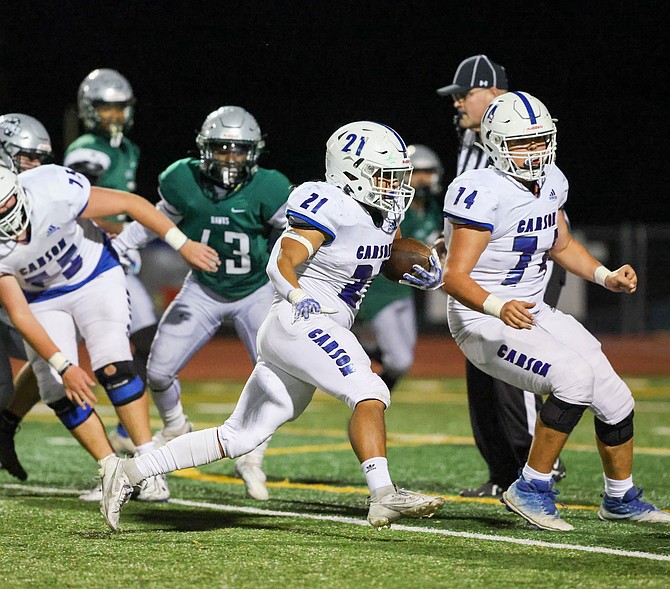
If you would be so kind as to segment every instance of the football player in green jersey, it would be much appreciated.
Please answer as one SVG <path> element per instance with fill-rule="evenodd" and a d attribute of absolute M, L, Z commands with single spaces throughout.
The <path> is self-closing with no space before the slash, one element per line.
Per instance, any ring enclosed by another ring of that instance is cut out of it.
<path fill-rule="evenodd" d="M 126 137 L 134 122 L 135 97 L 132 87 L 126 78 L 115 70 L 102 68 L 90 72 L 79 86 L 77 98 L 79 117 L 86 132 L 69 145 L 66 151 L 64 164 L 87 177 L 92 185 L 134 192 L 136 188 L 136 173 L 140 152 L 138 146 Z M 129 264 L 123 260 L 127 275 L 126 279 L 131 307 L 130 339 L 133 345 L 135 366 L 141 379 L 146 382 L 146 366 L 151 344 L 157 328 L 157 319 L 151 298 L 138 276 L 141 261 L 137 252 L 132 252 L 127 256 Z M 134 452 L 135 448 L 124 428 L 120 424 L 108 434 L 115 450 L 120 455 Z M 119 234 L 128 218 L 120 217 L 101 218 L 95 222 L 110 234 Z M 81 498 L 98 501 L 100 497 L 95 493 Z"/>
<path fill-rule="evenodd" d="M 187 277 L 179 293 L 161 318 L 147 369 L 149 386 L 165 427 L 155 437 L 163 443 L 191 430 L 192 426 L 182 411 L 178 374 L 191 357 L 215 334 L 224 320 L 232 321 L 253 362 L 257 360 L 256 339 L 258 329 L 269 312 L 274 292 L 266 271 L 270 245 L 285 227 L 285 206 L 290 190 L 290 181 L 280 172 L 259 167 L 258 160 L 265 143 L 255 118 L 240 106 L 224 106 L 207 116 L 196 139 L 201 158 L 181 158 L 168 167 L 159 177 L 160 210 L 170 217 L 189 238 L 207 244 L 218 252 L 224 263 L 214 275 L 193 270 Z M 261 501 L 269 498 L 261 463 L 267 442 L 236 461 L 236 470 L 245 482 L 248 495 Z M 120 253 L 146 244 L 153 237 L 140 224 L 133 223 L 112 242 Z"/>
<path fill-rule="evenodd" d="M 398 381 L 412 367 L 417 337 L 417 324 L 414 293 L 420 292 L 410 286 L 391 281 L 379 274 L 371 284 L 357 316 L 362 343 L 369 356 L 379 362 L 382 368 L 380 376 L 391 391 Z M 411 163 L 414 167 L 411 183 L 415 190 L 415 196 L 400 227 L 403 237 L 412 237 L 429 245 L 442 233 L 443 221 L 441 206 L 441 179 L 443 168 L 440 160 L 433 150 L 423 145 L 408 145 Z M 372 330 L 372 338 L 366 338 L 363 332 L 366 324 Z"/>

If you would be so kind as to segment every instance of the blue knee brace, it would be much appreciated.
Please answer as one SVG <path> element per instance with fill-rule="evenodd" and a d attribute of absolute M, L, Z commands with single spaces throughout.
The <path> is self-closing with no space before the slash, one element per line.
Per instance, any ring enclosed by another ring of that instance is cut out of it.
<path fill-rule="evenodd" d="M 142 397 L 144 393 L 144 384 L 137 374 L 133 361 L 124 361 L 122 362 L 115 362 L 108 365 L 95 371 L 96 377 L 105 390 L 113 406 L 123 406 Z"/>
<path fill-rule="evenodd" d="M 93 408 L 87 404 L 85 410 L 65 397 L 55 402 L 48 403 L 48 406 L 53 409 L 56 415 L 68 430 L 72 430 L 86 421 L 90 417 L 93 412 Z"/>

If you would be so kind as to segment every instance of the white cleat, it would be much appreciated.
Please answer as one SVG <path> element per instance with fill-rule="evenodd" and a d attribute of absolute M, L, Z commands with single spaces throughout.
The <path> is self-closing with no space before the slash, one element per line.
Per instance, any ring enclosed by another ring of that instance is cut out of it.
<path fill-rule="evenodd" d="M 165 474 L 159 474 L 143 480 L 133 490 L 133 494 L 132 498 L 144 502 L 167 502 L 170 496 L 170 492 L 167 483 Z"/>
<path fill-rule="evenodd" d="M 442 497 L 427 495 L 402 489 L 397 490 L 384 496 L 377 500 L 367 499 L 366 503 L 369 507 L 367 519 L 370 524 L 377 529 L 390 528 L 392 522 L 404 517 L 419 518 L 430 518 L 444 505 L 445 501 Z"/>
<path fill-rule="evenodd" d="M 170 441 L 193 430 L 193 424 L 189 421 L 187 419 L 183 427 L 178 429 L 172 429 L 164 428 L 156 433 L 153 437 L 153 439 L 156 449 L 166 445 Z"/>
<path fill-rule="evenodd" d="M 130 499 L 133 489 L 123 468 L 123 461 L 115 456 L 110 456 L 98 462 L 100 463 L 99 475 L 101 479 L 102 491 L 102 497 L 100 505 L 100 510 L 107 524 L 112 531 L 118 531 L 119 527 L 120 511 L 124 504 Z"/>
<path fill-rule="evenodd" d="M 262 469 L 261 464 L 248 455 L 244 455 L 235 460 L 235 470 L 237 475 L 242 478 L 245 484 L 246 492 L 247 496 L 258 501 L 268 501 L 269 495 L 266 485 L 266 476 Z"/>

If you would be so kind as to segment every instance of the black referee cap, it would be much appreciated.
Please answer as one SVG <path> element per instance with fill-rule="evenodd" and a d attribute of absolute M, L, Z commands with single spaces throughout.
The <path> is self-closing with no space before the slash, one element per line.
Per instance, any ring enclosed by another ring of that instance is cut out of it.
<path fill-rule="evenodd" d="M 494 87 L 505 90 L 509 89 L 508 84 L 507 76 L 504 68 L 489 59 L 486 55 L 481 54 L 467 58 L 461 62 L 456 71 L 452 84 L 438 89 L 437 92 L 440 96 L 447 96 L 458 93 L 468 92 L 470 89 L 479 87 L 488 88 Z"/>

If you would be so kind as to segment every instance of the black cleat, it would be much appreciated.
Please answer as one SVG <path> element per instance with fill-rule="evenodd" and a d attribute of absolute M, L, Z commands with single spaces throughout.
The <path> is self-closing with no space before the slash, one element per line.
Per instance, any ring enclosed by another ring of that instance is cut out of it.
<path fill-rule="evenodd" d="M 566 466 L 563 462 L 559 457 L 556 461 L 552 467 L 551 475 L 555 483 L 559 482 L 566 478 L 567 474 Z"/>
<path fill-rule="evenodd" d="M 466 488 L 458 494 L 463 497 L 476 498 L 484 498 L 482 497 L 500 499 L 505 488 L 491 481 L 488 481 L 476 488 Z"/>
<path fill-rule="evenodd" d="M 15 430 L 8 432 L 6 427 L 5 429 L 0 421 L 0 468 L 4 468 L 13 476 L 22 481 L 26 480 L 28 476 L 26 472 L 20 463 L 15 451 L 14 438 Z"/>

